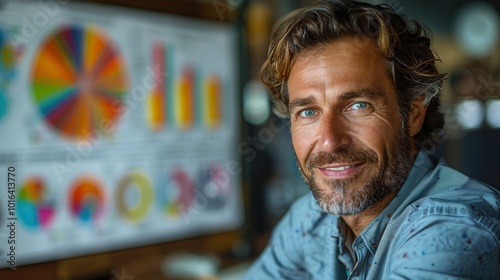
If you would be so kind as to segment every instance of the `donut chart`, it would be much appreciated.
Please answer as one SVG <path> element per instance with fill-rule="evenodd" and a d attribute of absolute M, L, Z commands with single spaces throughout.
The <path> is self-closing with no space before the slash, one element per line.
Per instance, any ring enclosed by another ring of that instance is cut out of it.
<path fill-rule="evenodd" d="M 152 186 L 148 178 L 143 174 L 139 172 L 132 172 L 123 177 L 119 183 L 115 195 L 115 200 L 117 207 L 119 213 L 126 219 L 133 222 L 139 222 L 145 217 L 151 208 L 153 197 L 153 191 Z"/>
<path fill-rule="evenodd" d="M 71 214 L 74 218 L 84 223 L 94 222 L 100 218 L 104 212 L 105 200 L 105 194 L 103 190 L 102 185 L 98 180 L 90 176 L 83 176 L 76 179 L 73 183 L 70 188 L 68 200 L 69 200 L 69 206 Z"/>
<path fill-rule="evenodd" d="M 31 74 L 31 82 L 32 96 L 36 106 L 47 124 L 63 137 L 74 139 L 81 139 L 98 129 L 109 133 L 109 124 L 117 121 L 123 109 L 123 100 L 127 90 L 128 84 L 125 65 L 118 50 L 106 36 L 94 28 L 71 25 L 61 27 L 47 37 L 45 41 L 36 53 Z"/>
<path fill-rule="evenodd" d="M 230 178 L 229 174 L 221 166 L 217 165 L 213 165 L 208 168 L 202 169 L 199 174 L 197 188 L 198 186 L 198 192 L 205 197 L 208 201 L 206 208 L 208 210 L 217 210 L 221 208 L 225 205 L 228 198 L 231 189 Z"/>
<path fill-rule="evenodd" d="M 158 198 L 164 214 L 170 217 L 178 217 L 189 211 L 193 204 L 194 203 L 196 194 L 195 185 L 193 181 L 185 170 L 178 168 L 170 170 L 167 180 L 163 184 L 159 184 L 160 188 L 158 192 Z"/>
<path fill-rule="evenodd" d="M 24 225 L 32 229 L 47 229 L 53 221 L 56 212 L 55 203 L 48 198 L 48 189 L 45 182 L 42 178 L 36 176 L 32 176 L 27 178 L 21 183 L 21 187 L 18 194 L 17 203 L 17 215 Z"/>

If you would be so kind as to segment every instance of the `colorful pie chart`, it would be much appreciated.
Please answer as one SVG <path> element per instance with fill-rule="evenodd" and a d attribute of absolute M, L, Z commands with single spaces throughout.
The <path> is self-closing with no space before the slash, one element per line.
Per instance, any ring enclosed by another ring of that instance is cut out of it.
<path fill-rule="evenodd" d="M 97 221 L 103 214 L 105 203 L 105 193 L 100 182 L 95 178 L 91 176 L 83 176 L 74 180 L 69 192 L 69 204 L 71 213 L 74 218 L 84 223 L 89 223 Z"/>
<path fill-rule="evenodd" d="M 158 197 L 160 204 L 162 207 L 164 214 L 170 217 L 177 217 L 189 212 L 195 200 L 196 193 L 194 182 L 186 172 L 185 170 L 178 168 L 174 168 L 169 173 L 165 181 L 159 184 Z"/>
<path fill-rule="evenodd" d="M 25 179 L 21 184 L 17 197 L 17 215 L 24 225 L 32 229 L 47 229 L 53 221 L 56 212 L 55 208 L 55 204 L 53 200 L 48 197 L 48 189 L 45 182 L 42 178 L 36 176 L 32 176 Z"/>
<path fill-rule="evenodd" d="M 95 28 L 72 25 L 62 27 L 49 35 L 36 54 L 31 75 L 31 82 L 32 96 L 47 124 L 62 136 L 73 139 L 81 139 L 98 131 L 109 134 L 111 125 L 116 122 L 123 111 L 123 104 L 128 85 L 125 63 L 122 59 L 118 50 L 108 37 Z"/>
<path fill-rule="evenodd" d="M 134 222 L 140 222 L 147 214 L 151 207 L 153 199 L 153 191 L 152 186 L 148 178 L 142 172 L 133 172 L 126 175 L 119 183 L 115 194 L 115 198 L 118 211 L 125 219 Z"/>

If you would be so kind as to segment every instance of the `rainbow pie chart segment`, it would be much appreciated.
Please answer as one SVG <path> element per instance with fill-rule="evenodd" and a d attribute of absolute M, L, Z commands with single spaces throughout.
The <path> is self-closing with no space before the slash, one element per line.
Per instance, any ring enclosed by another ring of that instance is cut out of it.
<path fill-rule="evenodd" d="M 70 212 L 74 218 L 84 223 L 91 223 L 96 221 L 103 215 L 105 203 L 105 194 L 100 183 L 97 179 L 90 176 L 82 176 L 74 181 L 69 192 L 69 198 Z"/>
<path fill-rule="evenodd" d="M 62 27 L 47 37 L 35 56 L 31 77 L 32 96 L 47 124 L 63 137 L 74 139 L 82 139 L 86 136 L 96 131 L 109 131 L 109 124 L 115 122 L 119 119 L 128 85 L 125 64 L 117 48 L 105 35 L 95 28 L 72 25 Z"/>
<path fill-rule="evenodd" d="M 54 200 L 50 199 L 48 193 L 48 189 L 45 182 L 42 178 L 36 176 L 32 176 L 25 179 L 21 184 L 17 200 L 17 215 L 24 225 L 32 229 L 47 229 L 53 221 L 56 212 Z"/>

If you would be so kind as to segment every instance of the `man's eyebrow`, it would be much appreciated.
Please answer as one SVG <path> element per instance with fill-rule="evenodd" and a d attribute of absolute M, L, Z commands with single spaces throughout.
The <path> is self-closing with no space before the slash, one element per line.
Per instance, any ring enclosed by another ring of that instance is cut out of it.
<path fill-rule="evenodd" d="M 384 95 L 382 92 L 371 88 L 362 88 L 362 89 L 351 91 L 346 92 L 341 94 L 338 99 L 341 100 L 345 100 L 349 99 L 360 98 L 377 99 L 381 99 Z"/>
<path fill-rule="evenodd" d="M 303 98 L 298 98 L 291 101 L 290 100 L 289 107 L 289 111 L 292 112 L 296 107 L 300 107 L 304 106 L 309 105 L 315 102 L 315 98 L 311 96 Z"/>
<path fill-rule="evenodd" d="M 345 100 L 357 98 L 366 98 L 376 100 L 381 99 L 384 95 L 382 92 L 371 88 L 363 88 L 358 90 L 350 91 L 343 93 L 337 98 L 340 100 Z M 293 111 L 296 107 L 300 107 L 312 104 L 317 100 L 312 96 L 308 96 L 310 97 L 298 98 L 290 101 L 289 106 L 289 112 Z"/>
<path fill-rule="evenodd" d="M 382 92 L 371 88 L 362 88 L 357 90 L 349 91 L 342 93 L 338 98 L 338 100 L 344 100 L 362 97 L 372 99 L 381 99 L 384 95 Z M 294 99 L 287 105 L 291 112 L 295 107 L 299 107 L 308 105 L 317 101 L 312 95 L 307 97 Z"/>

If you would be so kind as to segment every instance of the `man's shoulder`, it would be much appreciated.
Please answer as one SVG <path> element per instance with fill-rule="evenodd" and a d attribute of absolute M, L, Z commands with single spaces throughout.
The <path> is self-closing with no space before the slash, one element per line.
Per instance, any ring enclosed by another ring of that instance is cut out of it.
<path fill-rule="evenodd" d="M 412 192 L 418 192 L 413 195 L 421 200 L 427 201 L 428 198 L 442 199 L 443 202 L 449 201 L 457 202 L 473 200 L 479 198 L 484 202 L 492 204 L 498 208 L 497 204 L 500 197 L 500 192 L 499 190 L 480 181 L 470 177 L 451 167 L 449 167 L 443 159 L 434 155 L 429 155 L 427 163 L 429 172 L 423 177 Z"/>
<path fill-rule="evenodd" d="M 418 200 L 412 203 L 412 207 L 425 209 L 426 208 L 470 208 L 479 207 L 492 214 L 498 215 L 500 206 L 500 191 L 478 180 L 467 176 L 456 170 L 445 165 L 440 165 L 433 171 L 435 172 L 433 187 L 429 189 L 427 194 Z"/>
<path fill-rule="evenodd" d="M 500 210 L 500 190 L 497 189 L 478 180 L 465 175 L 458 171 L 446 165 L 438 165 L 434 172 L 436 175 L 434 176 L 436 181 L 433 188 L 423 200 L 428 204 L 432 205 L 436 203 L 453 204 L 460 204 L 467 205 L 474 204 L 481 205 L 480 204 L 489 205 L 488 209 L 495 210 L 497 214 Z"/>
<path fill-rule="evenodd" d="M 406 227 L 414 227 L 418 225 L 428 231 L 433 231 L 438 228 L 445 228 L 445 225 L 456 225 L 457 228 L 467 224 L 490 229 L 490 233 L 500 238 L 500 191 L 486 184 L 465 175 L 449 166 L 438 156 L 421 156 L 421 161 L 427 170 L 425 175 L 421 177 L 417 184 L 412 187 L 411 191 L 392 218 L 391 224 L 396 225 L 404 231 Z"/>
<path fill-rule="evenodd" d="M 443 224 L 447 224 L 466 225 L 467 223 L 486 229 L 497 238 L 500 238 L 500 191 L 486 184 L 465 175 L 456 170 L 445 165 L 438 166 L 434 171 L 438 174 L 434 179 L 433 187 L 428 189 L 428 193 L 408 205 L 406 213 L 408 214 L 405 219 L 407 225 L 417 223 L 431 230 Z"/>

